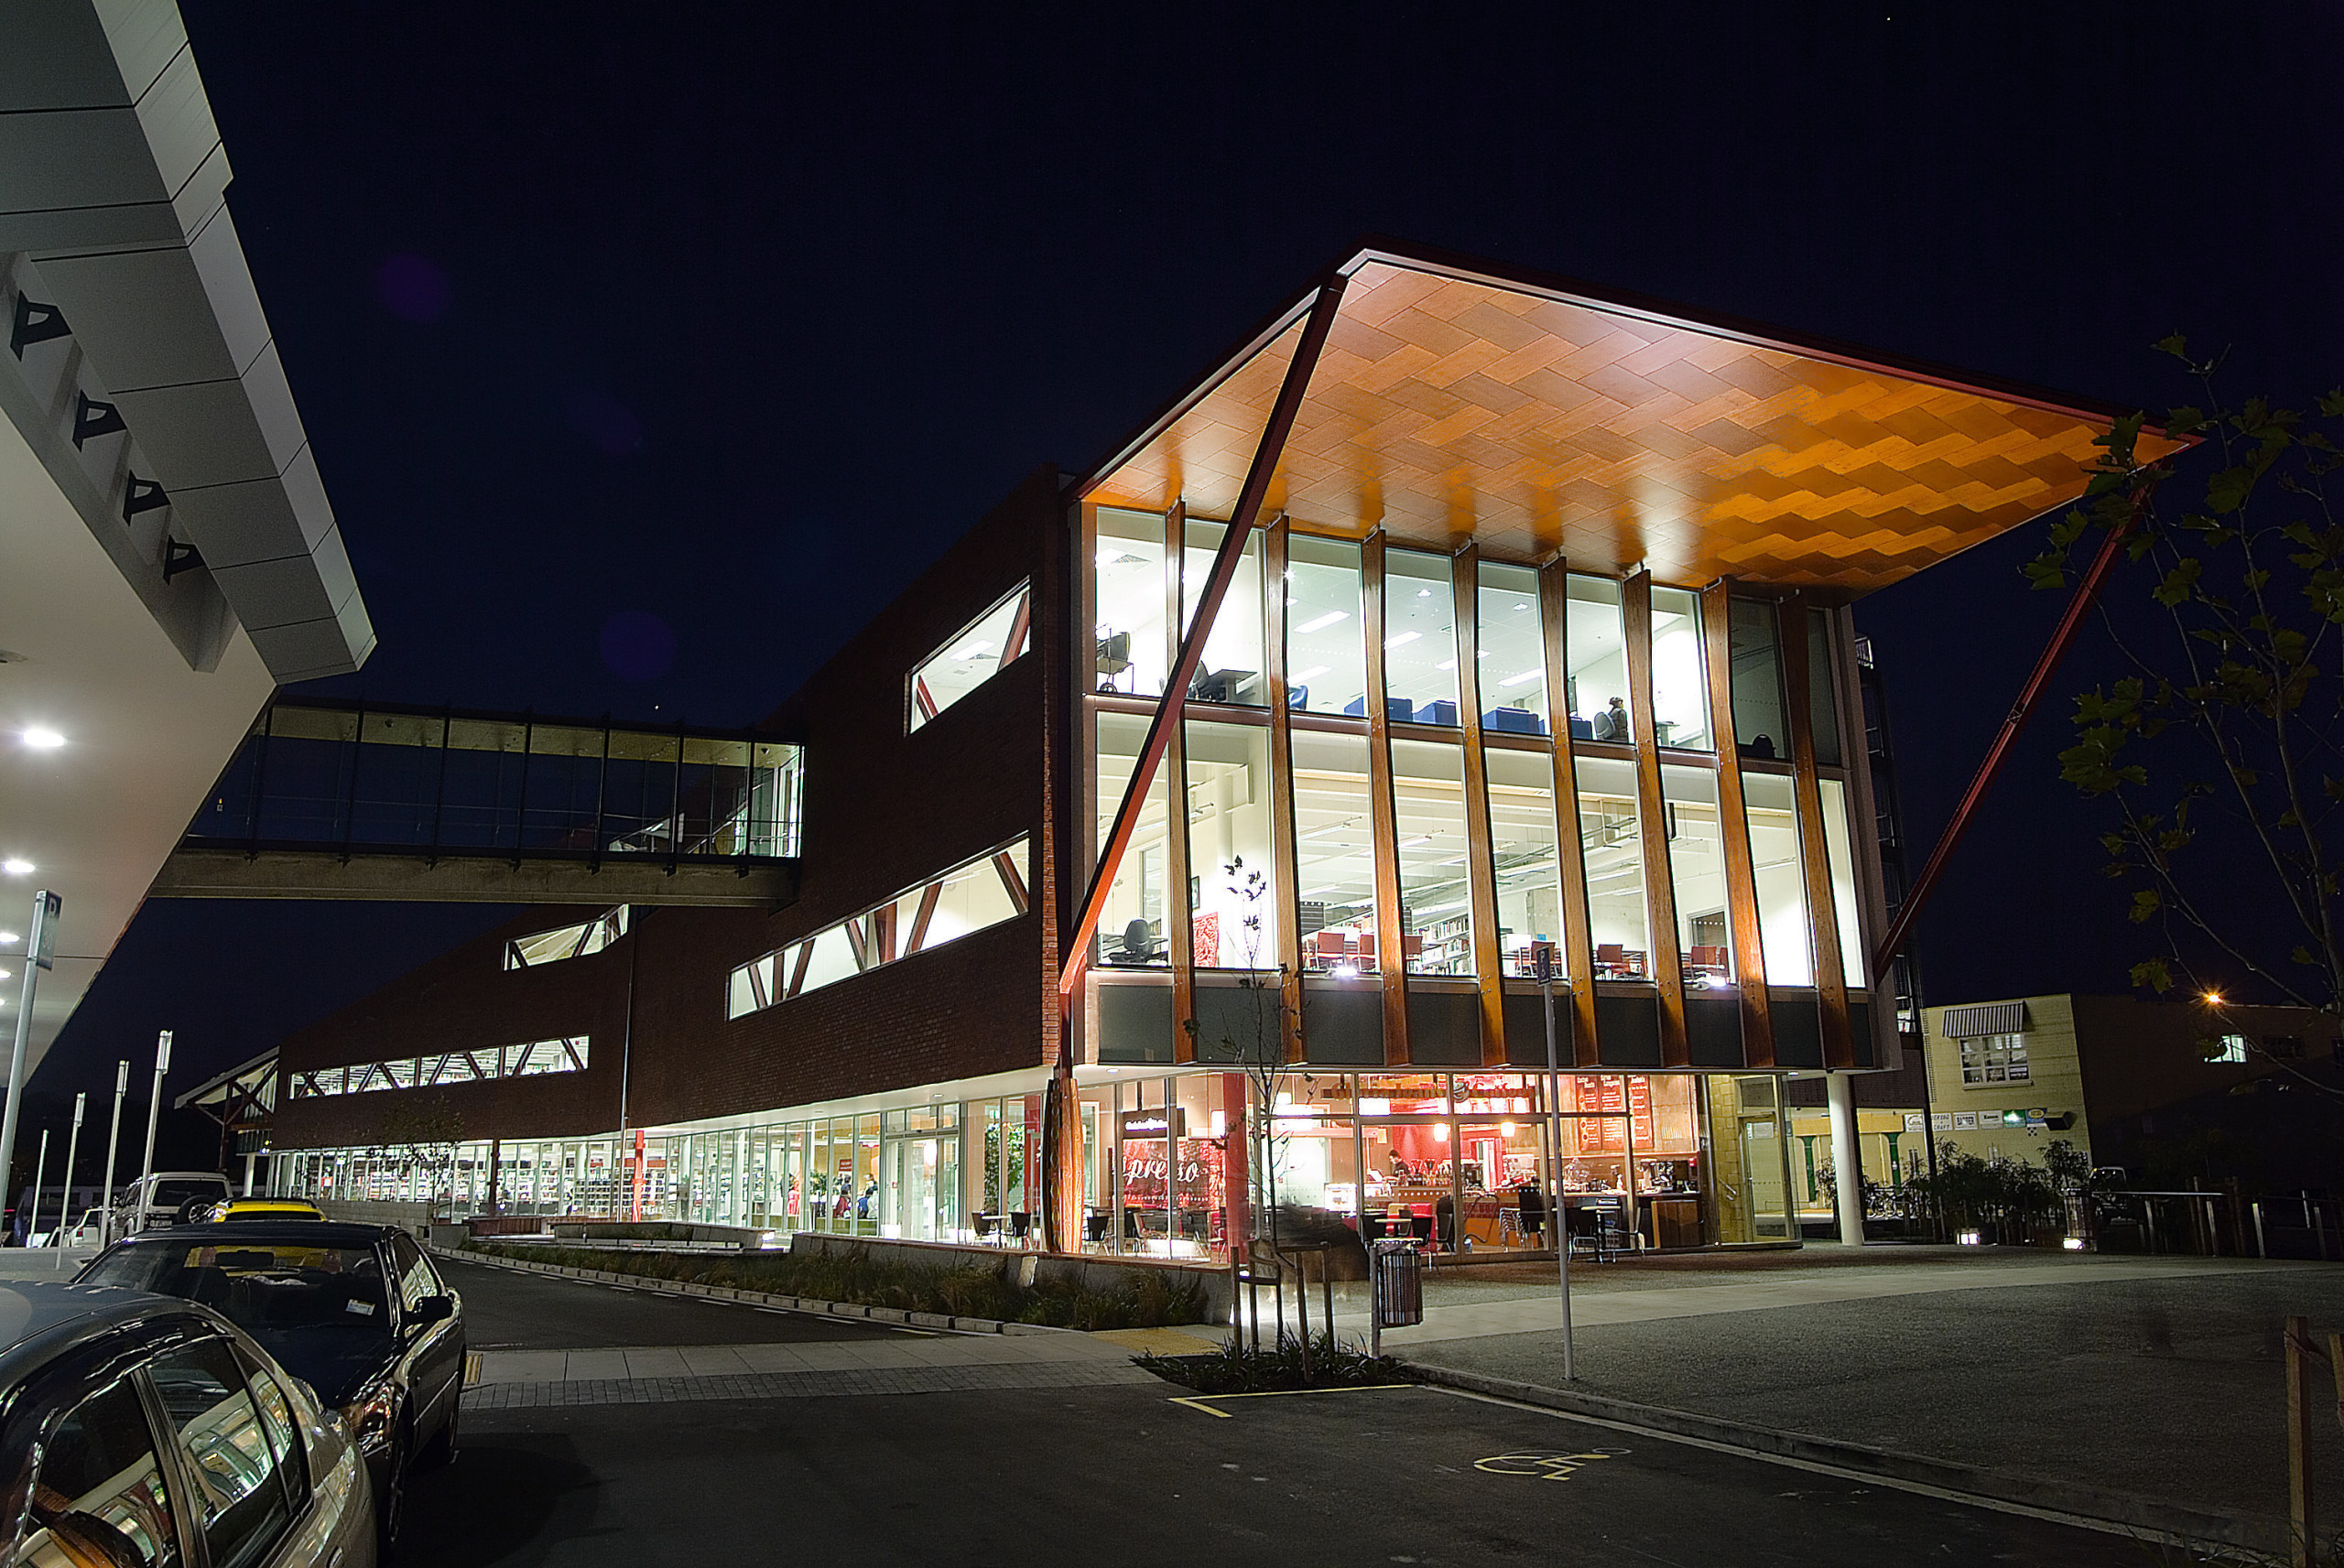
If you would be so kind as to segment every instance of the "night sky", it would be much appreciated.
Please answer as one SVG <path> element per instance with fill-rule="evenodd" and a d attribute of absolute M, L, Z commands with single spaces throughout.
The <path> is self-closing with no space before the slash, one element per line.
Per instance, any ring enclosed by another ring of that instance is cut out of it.
<path fill-rule="evenodd" d="M 1503 13 L 1415 5 L 1129 8 L 438 5 L 183 0 L 196 54 L 236 173 L 230 202 L 381 639 L 363 675 L 297 689 L 399 701 L 740 724 L 760 718 L 1036 462 L 1084 470 L 1363 232 L 1384 233 L 2089 395 L 2160 407 L 2185 394 L 2147 343 L 2173 330 L 2232 345 L 2231 386 L 2300 400 L 2344 377 L 2334 278 L 2344 223 L 2329 186 L 2342 14 L 2331 6 L 1546 6 Z M 154 904 L 143 913 L 35 1084 L 108 1089 L 116 1055 L 148 1062 L 156 1027 L 178 1029 L 180 1088 L 504 917 L 480 907 Z M 2095 630 L 1982 816 L 1920 930 L 1932 1000 L 2121 987 L 2135 946 L 2090 838 L 2092 816 L 2055 777 L 2067 693 L 2111 667 Z M 1859 607 L 1889 682 L 1912 840 L 1932 841 L 2062 606 L 2018 579 L 2033 529 L 1949 563 Z"/>

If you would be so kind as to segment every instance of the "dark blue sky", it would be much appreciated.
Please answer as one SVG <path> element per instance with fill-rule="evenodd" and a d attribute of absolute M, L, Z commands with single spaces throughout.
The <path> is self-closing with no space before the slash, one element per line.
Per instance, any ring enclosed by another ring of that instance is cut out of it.
<path fill-rule="evenodd" d="M 742 723 L 763 714 L 1036 461 L 1083 468 L 1362 232 L 1380 232 L 2089 395 L 2161 406 L 2179 395 L 2146 343 L 2174 328 L 2235 347 L 2233 384 L 2299 398 L 2344 374 L 2332 275 L 2344 222 L 2325 186 L 2344 16 L 2329 6 L 1525 7 L 1516 15 L 1392 5 L 1230 8 L 559 7 L 186 1 L 189 27 L 236 174 L 231 203 L 382 640 L 366 672 L 323 688 L 396 700 Z M 490 922 L 490 910 L 163 905 L 146 911 L 39 1077 L 44 1089 L 99 1085 L 168 1024 L 191 1067 L 236 1060 Z M 1936 999 L 2119 986 L 2132 949 L 2080 807 L 2055 780 L 2059 709 L 2022 750 L 1922 929 Z M 1861 607 L 1892 682 L 1914 838 L 1932 838 L 2060 608 L 2017 579 L 2032 536 L 1982 548 Z M 2100 667 L 2087 647 L 2062 691 Z"/>

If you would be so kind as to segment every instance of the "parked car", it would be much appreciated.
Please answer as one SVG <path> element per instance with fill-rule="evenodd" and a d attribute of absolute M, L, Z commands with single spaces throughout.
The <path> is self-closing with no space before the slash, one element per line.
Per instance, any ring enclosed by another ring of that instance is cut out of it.
<path fill-rule="evenodd" d="M 277 1220 L 324 1220 L 327 1217 L 313 1205 L 298 1198 L 235 1197 L 212 1206 L 195 1217 L 203 1223 L 238 1223 Z"/>
<path fill-rule="evenodd" d="M 369 1466 L 381 1541 L 386 1546 L 397 1537 L 409 1465 L 443 1464 L 455 1454 L 465 1355 L 461 1303 L 407 1233 L 395 1227 L 300 1220 L 253 1221 L 227 1228 L 205 1224 L 142 1232 L 108 1249 L 76 1275 L 77 1283 L 113 1285 L 179 1297 L 215 1309 L 247 1333 L 348 1422 Z"/>
<path fill-rule="evenodd" d="M 208 1563 L 213 1568 L 372 1568 L 377 1554 L 369 1476 L 353 1435 L 338 1414 L 218 1314 L 186 1302 L 122 1290 L 30 1281 L 0 1286 L 0 1319 L 16 1337 L 0 1355 L 0 1562 L 40 1568 L 153 1568 Z"/>
<path fill-rule="evenodd" d="M 120 1238 L 154 1227 L 192 1222 L 206 1209 L 233 1197 L 229 1178 L 217 1173 L 170 1172 L 156 1173 L 125 1189 L 116 1201 L 113 1234 Z"/>

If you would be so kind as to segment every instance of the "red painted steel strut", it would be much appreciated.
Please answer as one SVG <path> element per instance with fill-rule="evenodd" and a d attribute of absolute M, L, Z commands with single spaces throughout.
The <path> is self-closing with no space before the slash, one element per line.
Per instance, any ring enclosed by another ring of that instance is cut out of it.
<path fill-rule="evenodd" d="M 1937 881 L 1970 821 L 2032 714 L 2139 518 L 2154 486 L 2145 484 L 2134 500 L 2132 514 L 2122 526 L 2112 529 L 2082 580 L 1937 845 L 1907 892 L 1875 959 L 1874 974 L 1883 977 L 1908 937 L 1922 905 Z"/>
<path fill-rule="evenodd" d="M 1310 310 L 1222 540 L 1149 729 L 1067 944 L 1059 984 L 1061 1011 L 1069 1013 L 1086 966 L 1105 899 L 1134 833 L 1145 797 L 1164 758 L 1219 610 L 1233 579 L 1343 294 L 1348 278 L 1339 274 L 1321 286 Z"/>

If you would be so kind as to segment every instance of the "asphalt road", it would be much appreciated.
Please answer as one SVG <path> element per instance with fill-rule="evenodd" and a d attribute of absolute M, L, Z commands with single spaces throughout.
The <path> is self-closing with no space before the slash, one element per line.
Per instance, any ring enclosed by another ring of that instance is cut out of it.
<path fill-rule="evenodd" d="M 1631 1433 L 1428 1389 L 1346 1391 L 1179 1404 L 1188 1391 L 1167 1385 L 743 1400 L 672 1400 L 499 1410 L 466 1415 L 462 1453 L 452 1468 L 415 1478 L 407 1536 L 394 1563 L 460 1568 L 841 1562 L 1145 1565 L 1381 1563 L 1736 1564 L 1862 1568 L 1918 1562 L 2136 1568 L 2155 1552 L 2122 1538 Z M 471 1270 L 458 1277 L 471 1316 L 477 1281 L 484 1325 L 521 1345 L 555 1347 L 554 1335 L 621 1344 L 615 1327 L 741 1336 L 754 1314 Z"/>
<path fill-rule="evenodd" d="M 708 1299 L 679 1298 L 585 1281 L 572 1281 L 441 1258 L 437 1266 L 462 1297 L 468 1349 L 478 1350 L 514 1348 L 568 1349 L 615 1346 L 725 1345 L 894 1339 L 901 1331 Z"/>

